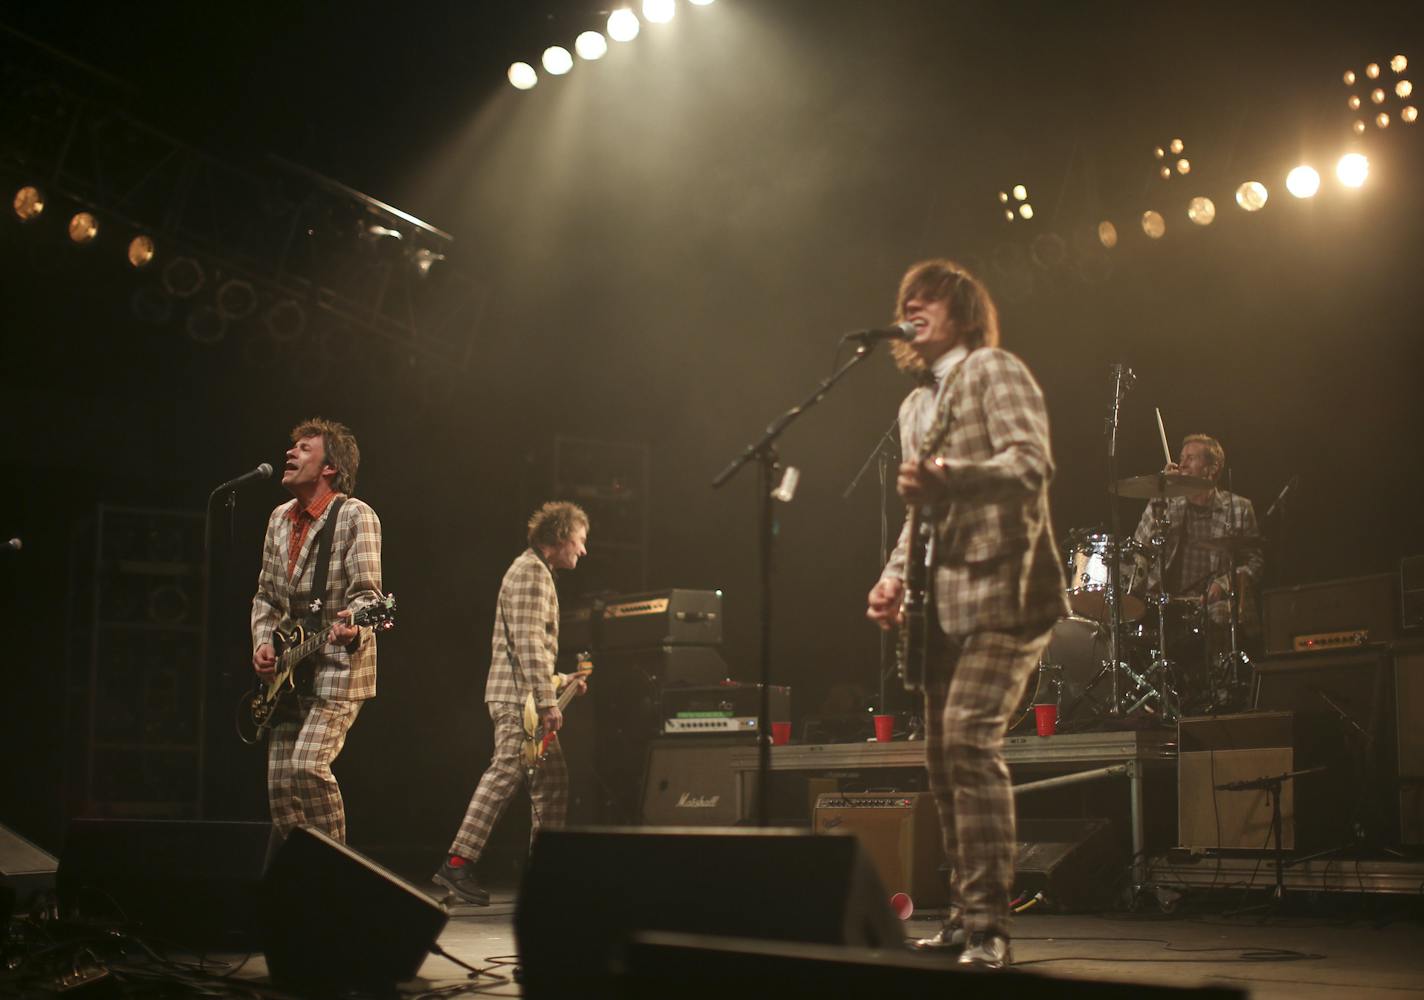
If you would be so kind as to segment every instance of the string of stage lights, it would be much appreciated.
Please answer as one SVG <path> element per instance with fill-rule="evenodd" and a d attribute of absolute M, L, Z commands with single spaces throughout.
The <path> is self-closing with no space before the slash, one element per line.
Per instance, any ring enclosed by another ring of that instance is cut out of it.
<path fill-rule="evenodd" d="M 574 52 L 584 61 L 595 61 L 604 57 L 609 50 L 608 40 L 621 43 L 632 41 L 640 34 L 642 22 L 630 7 L 621 7 L 610 12 L 605 27 L 607 35 L 595 30 L 587 30 L 579 34 L 574 41 Z M 544 50 L 540 60 L 545 72 L 553 76 L 561 76 L 570 72 L 574 65 L 574 56 L 562 45 L 551 45 Z M 644 21 L 653 24 L 669 23 L 676 16 L 677 0 L 643 0 L 641 7 Z M 538 84 L 539 75 L 529 62 L 517 61 L 510 65 L 507 74 L 510 84 L 518 90 L 529 90 Z M 687 0 L 692 6 L 706 7 L 715 0 Z"/>

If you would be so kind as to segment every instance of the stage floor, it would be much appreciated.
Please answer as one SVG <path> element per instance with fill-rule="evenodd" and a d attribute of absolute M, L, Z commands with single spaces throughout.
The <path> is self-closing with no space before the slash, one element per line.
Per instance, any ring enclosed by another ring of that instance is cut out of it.
<path fill-rule="evenodd" d="M 1019 968 L 1046 976 L 1178 986 L 1221 985 L 1246 990 L 1253 1000 L 1310 1000 L 1348 996 L 1350 1000 L 1367 1000 L 1424 996 L 1424 905 L 1418 899 L 1382 908 L 1378 899 L 1356 898 L 1333 906 L 1333 916 L 1276 916 L 1263 921 L 1259 915 L 1220 916 L 1239 899 L 1223 900 L 1217 912 L 1196 912 L 1188 916 L 1113 914 L 1097 916 L 1022 915 L 1015 920 L 1014 954 Z M 496 892 L 490 908 L 456 906 L 438 945 L 464 962 L 489 972 L 480 995 L 520 996 L 519 986 L 512 979 L 515 948 L 513 927 L 514 893 Z M 436 954 L 423 964 L 419 981 L 403 985 L 402 994 L 449 988 L 468 981 L 459 966 Z M 265 967 L 257 954 L 237 974 L 244 979 L 265 977 Z M 906 923 L 908 935 L 933 933 L 938 921 L 912 919 Z"/>

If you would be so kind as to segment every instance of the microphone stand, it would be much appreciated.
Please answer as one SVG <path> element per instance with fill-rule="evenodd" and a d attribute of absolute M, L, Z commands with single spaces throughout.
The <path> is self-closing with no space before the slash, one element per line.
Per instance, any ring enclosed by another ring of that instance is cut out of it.
<path fill-rule="evenodd" d="M 721 488 L 745 465 L 755 460 L 759 468 L 759 542 L 761 597 L 761 627 L 760 660 L 761 686 L 758 725 L 759 758 L 756 821 L 759 826 L 768 826 L 768 798 L 770 763 L 770 714 L 773 546 L 775 529 L 774 500 L 775 477 L 780 465 L 775 445 L 777 440 L 805 410 L 816 404 L 853 368 L 869 355 L 877 341 L 866 339 L 861 341 L 853 356 L 819 384 L 807 398 L 772 421 L 762 435 L 718 473 L 710 485 L 715 489 Z"/>
<path fill-rule="evenodd" d="M 873 461 L 878 465 L 880 489 L 879 496 L 880 556 L 879 566 L 883 568 L 890 558 L 889 517 L 887 494 L 890 466 L 898 458 L 898 442 L 895 434 L 898 424 L 898 416 L 883 435 L 843 493 L 841 499 L 849 499 Z M 887 682 L 893 659 L 893 638 L 888 631 L 882 630 L 880 635 L 879 654 L 878 706 L 881 713 L 889 713 Z"/>
<path fill-rule="evenodd" d="M 1119 664 L 1121 660 L 1121 613 L 1119 600 L 1121 553 L 1125 546 L 1121 531 L 1118 488 L 1117 441 L 1121 403 L 1136 380 L 1130 368 L 1120 363 L 1115 363 L 1109 367 L 1113 378 L 1113 398 L 1108 414 L 1105 431 L 1108 441 L 1108 464 L 1110 507 L 1110 526 L 1113 542 L 1109 554 L 1109 577 L 1106 592 L 1110 607 L 1109 655 L 1111 662 L 1110 702 L 1109 715 L 1116 717 L 1122 715 L 1119 685 Z"/>

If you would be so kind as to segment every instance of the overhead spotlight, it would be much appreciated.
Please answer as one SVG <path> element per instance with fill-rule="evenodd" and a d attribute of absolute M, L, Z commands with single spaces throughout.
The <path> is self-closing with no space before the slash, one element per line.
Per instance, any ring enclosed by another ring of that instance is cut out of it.
<path fill-rule="evenodd" d="M 1410 97 L 1412 93 L 1412 82 L 1406 79 L 1397 82 L 1394 89 L 1397 96 L 1402 99 Z"/>
<path fill-rule="evenodd" d="M 219 314 L 228 320 L 241 320 L 252 314 L 257 309 L 258 299 L 256 291 L 250 282 L 237 278 L 231 278 L 220 285 L 215 294 L 215 304 Z"/>
<path fill-rule="evenodd" d="M 1165 235 L 1166 224 L 1162 215 L 1154 210 L 1148 210 L 1141 216 L 1141 225 L 1144 232 L 1148 237 L 1154 240 L 1160 239 Z"/>
<path fill-rule="evenodd" d="M 1370 98 L 1372 102 L 1378 105 L 1383 103 L 1386 98 L 1386 92 L 1381 88 L 1376 88 L 1371 91 Z"/>
<path fill-rule="evenodd" d="M 1009 196 L 1007 192 L 1001 190 L 998 194 L 998 200 L 1002 203 L 1007 204 Z"/>
<path fill-rule="evenodd" d="M 1159 146 L 1154 148 L 1154 157 L 1160 160 L 1165 158 L 1166 152 L 1162 147 Z"/>
<path fill-rule="evenodd" d="M 1362 186 L 1368 176 L 1369 170 L 1369 162 L 1366 156 L 1359 153 L 1350 153 L 1341 157 L 1337 164 L 1336 170 L 1337 176 L 1341 183 L 1348 187 L 1357 188 Z"/>
<path fill-rule="evenodd" d="M 1357 78 L 1355 72 L 1352 70 L 1346 70 L 1343 75 L 1343 81 L 1348 86 L 1353 86 L 1355 83 Z"/>
<path fill-rule="evenodd" d="M 1352 123 L 1352 130 L 1356 135 L 1360 135 L 1365 132 L 1367 127 L 1364 121 L 1358 119 Z"/>
<path fill-rule="evenodd" d="M 1404 72 L 1408 65 L 1408 60 L 1404 55 L 1400 54 L 1393 57 L 1390 62 L 1390 67 L 1396 74 Z"/>
<path fill-rule="evenodd" d="M 1199 226 L 1208 226 L 1213 222 L 1216 216 L 1216 209 L 1213 201 L 1207 197 L 1199 196 L 1192 199 L 1188 205 L 1187 214 L 1190 221 Z"/>
<path fill-rule="evenodd" d="M 67 228 L 69 238 L 75 245 L 83 245 L 91 243 L 97 237 L 99 230 L 98 222 L 94 215 L 86 211 L 81 211 L 74 214 L 69 221 Z"/>
<path fill-rule="evenodd" d="M 1113 248 L 1117 245 L 1118 239 L 1118 234 L 1116 226 L 1110 221 L 1105 220 L 1100 222 L 1097 228 L 1097 237 L 1102 246 L 1109 249 Z"/>
<path fill-rule="evenodd" d="M 432 268 L 436 263 L 446 260 L 446 255 L 432 251 L 427 248 L 421 248 L 412 256 L 418 275 L 422 278 L 427 278 Z"/>
<path fill-rule="evenodd" d="M 637 37 L 640 31 L 640 23 L 636 15 L 631 9 L 625 7 L 614 10 L 610 13 L 607 23 L 607 34 L 612 40 L 622 42 L 630 41 Z"/>
<path fill-rule="evenodd" d="M 388 240 L 399 241 L 403 239 L 403 234 L 399 231 L 374 222 L 365 227 L 364 233 L 367 238 L 377 242 L 382 242 Z"/>
<path fill-rule="evenodd" d="M 1006 221 L 1011 222 L 1015 221 L 1015 212 L 1011 209 L 1005 209 L 1004 212 Z"/>
<path fill-rule="evenodd" d="M 306 312 L 299 303 L 291 299 L 283 299 L 273 304 L 263 316 L 263 324 L 270 337 L 279 342 L 289 342 L 297 338 L 304 331 L 306 320 Z"/>
<path fill-rule="evenodd" d="M 1248 212 L 1257 212 L 1266 205 L 1268 198 L 1268 192 L 1266 187 L 1258 181 L 1249 181 L 1240 185 L 1236 191 L 1235 196 L 1236 202 L 1240 208 Z"/>
<path fill-rule="evenodd" d="M 1347 101 L 1347 105 L 1350 110 L 1358 110 L 1361 106 L 1361 98 L 1357 95 L 1351 95 Z"/>
<path fill-rule="evenodd" d="M 512 63 L 507 72 L 507 76 L 512 86 L 519 90 L 528 90 L 534 87 L 538 81 L 537 71 L 529 64 L 523 61 Z"/>
<path fill-rule="evenodd" d="M 43 194 L 38 188 L 32 185 L 25 185 L 18 189 L 12 202 L 12 207 L 17 218 L 23 223 L 28 223 L 36 219 L 44 212 L 45 202 Z"/>
<path fill-rule="evenodd" d="M 1170 151 L 1174 154 L 1181 154 L 1184 150 L 1184 142 L 1179 138 L 1175 138 L 1170 142 L 1169 147 Z"/>
<path fill-rule="evenodd" d="M 705 6 L 709 5 L 715 1 L 713 0 L 689 0 L 693 5 L 700 6 Z M 1395 57 L 1398 58 L 1404 58 L 1402 57 Z"/>
<path fill-rule="evenodd" d="M 1365 75 L 1370 79 L 1375 79 L 1379 77 L 1380 73 L 1380 66 L 1376 63 L 1369 63 L 1365 69 Z"/>
<path fill-rule="evenodd" d="M 643 0 L 642 6 L 644 18 L 651 23 L 666 23 L 671 21 L 675 14 L 675 0 Z"/>
<path fill-rule="evenodd" d="M 1025 220 L 1033 219 L 1034 211 L 1032 206 L 1029 202 L 1024 202 L 1018 206 L 1018 213 L 1021 218 Z"/>
<path fill-rule="evenodd" d="M 1384 112 L 1380 112 L 1375 119 L 1375 123 L 1377 127 L 1383 129 L 1388 127 L 1390 123 L 1390 116 Z"/>
<path fill-rule="evenodd" d="M 227 321 L 213 305 L 200 304 L 189 311 L 185 321 L 185 329 L 189 337 L 197 342 L 210 345 L 222 341 L 227 331 Z"/>
<path fill-rule="evenodd" d="M 573 58 L 566 48 L 559 46 L 550 46 L 544 50 L 541 59 L 544 69 L 552 75 L 558 76 L 566 74 L 573 68 Z"/>
<path fill-rule="evenodd" d="M 1019 201 L 1026 201 L 1028 196 L 1027 193 L 1026 186 L 1022 184 L 1017 184 L 1012 189 L 1012 193 L 1014 198 Z"/>
<path fill-rule="evenodd" d="M 1287 189 L 1294 197 L 1302 199 L 1313 197 L 1318 191 L 1320 184 L 1320 178 L 1318 172 L 1308 165 L 1300 165 L 1290 171 L 1287 176 L 1286 181 Z"/>
<path fill-rule="evenodd" d="M 172 296 L 182 299 L 191 298 L 204 286 L 206 278 L 203 268 L 193 257 L 179 256 L 170 260 L 163 268 L 161 278 L 164 289 Z"/>
<path fill-rule="evenodd" d="M 1418 116 L 1418 112 L 1416 107 L 1412 105 L 1408 105 L 1401 109 L 1400 116 L 1401 120 L 1408 124 L 1412 124 L 1416 122 Z"/>
<path fill-rule="evenodd" d="M 131 239 L 127 247 L 126 256 L 129 264 L 136 269 L 144 268 L 152 262 L 156 254 L 156 247 L 152 238 L 146 234 L 138 234 Z"/>
<path fill-rule="evenodd" d="M 594 61 L 600 59 L 607 53 L 608 47 L 606 38 L 599 31 L 589 30 L 579 34 L 575 41 L 575 50 L 579 57 L 589 61 Z"/>
<path fill-rule="evenodd" d="M 1183 157 L 1176 162 L 1176 169 L 1179 174 L 1185 175 L 1189 173 L 1191 169 L 1190 161 L 1187 158 Z"/>

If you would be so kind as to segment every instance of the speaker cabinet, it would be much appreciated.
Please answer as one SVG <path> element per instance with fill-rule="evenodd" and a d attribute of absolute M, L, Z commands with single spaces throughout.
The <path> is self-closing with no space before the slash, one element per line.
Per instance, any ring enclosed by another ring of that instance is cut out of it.
<path fill-rule="evenodd" d="M 645 930 L 900 949 L 904 934 L 875 871 L 854 838 L 816 836 L 783 830 L 668 831 L 629 829 L 543 830 L 536 839 L 517 902 L 515 929 L 527 997 L 567 997 L 591 990 L 597 995 L 612 995 L 623 954 L 633 933 Z"/>
<path fill-rule="evenodd" d="M 1046 909 L 1057 912 L 1096 912 L 1110 905 L 1129 869 L 1128 857 L 1117 841 L 1111 821 L 1107 819 L 1021 819 L 1017 821 L 1016 889 L 1022 893 L 1043 893 Z"/>
<path fill-rule="evenodd" d="M 25 909 L 33 898 L 54 888 L 58 860 L 51 855 L 0 823 L 0 917 L 9 917 L 12 913 Z"/>
<path fill-rule="evenodd" d="M 745 787 L 745 801 L 738 803 L 736 772 L 731 769 L 731 756 L 735 748 L 748 745 L 750 741 L 736 737 L 698 737 L 680 736 L 654 740 L 650 748 L 642 802 L 642 823 L 655 826 L 732 826 L 750 817 L 757 790 L 757 777 L 749 775 Z"/>
<path fill-rule="evenodd" d="M 333 993 L 353 989 L 379 993 L 414 977 L 449 918 L 445 907 L 384 868 L 314 829 L 294 829 L 273 859 L 262 885 L 261 909 L 263 945 L 269 970 L 277 984 Z"/>
<path fill-rule="evenodd" d="M 946 864 L 938 815 L 932 794 L 926 792 L 906 793 L 841 793 L 823 794 L 817 799 L 813 814 L 813 828 L 817 834 L 855 835 L 879 876 L 888 893 L 905 892 L 918 908 L 947 905 L 948 901 L 947 880 L 941 870 Z"/>
<path fill-rule="evenodd" d="M 69 825 L 58 869 L 56 889 L 62 911 L 76 919 L 137 925 L 140 933 L 154 937 L 155 941 L 199 948 L 220 947 L 243 948 L 255 943 L 256 914 L 261 878 L 279 838 L 271 823 L 206 821 L 75 819 Z"/>

